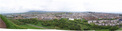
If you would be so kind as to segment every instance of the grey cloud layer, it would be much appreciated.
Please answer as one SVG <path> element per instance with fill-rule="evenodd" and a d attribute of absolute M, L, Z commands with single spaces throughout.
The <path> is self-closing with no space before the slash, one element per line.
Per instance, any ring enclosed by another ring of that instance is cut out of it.
<path fill-rule="evenodd" d="M 102 12 L 122 12 L 122 8 L 121 10 L 122 6 L 121 7 L 122 3 L 121 5 L 122 2 L 120 0 L 116 1 L 118 0 L 0 0 L 0 13 L 12 13 L 25 12 L 31 10 L 38 10 L 51 11 L 71 11 L 75 12 L 73 11 L 78 12 L 89 11 Z"/>

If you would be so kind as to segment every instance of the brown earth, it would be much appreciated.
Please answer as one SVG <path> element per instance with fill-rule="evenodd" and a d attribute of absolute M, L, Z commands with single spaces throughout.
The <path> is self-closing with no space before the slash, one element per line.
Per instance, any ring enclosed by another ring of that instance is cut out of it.
<path fill-rule="evenodd" d="M 6 28 L 6 25 L 2 19 L 0 17 L 0 28 Z"/>

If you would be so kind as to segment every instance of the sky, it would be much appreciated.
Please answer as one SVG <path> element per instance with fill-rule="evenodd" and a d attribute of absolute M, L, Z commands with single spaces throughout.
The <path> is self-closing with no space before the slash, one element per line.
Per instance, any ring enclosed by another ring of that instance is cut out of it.
<path fill-rule="evenodd" d="M 100 12 L 104 12 L 117 13 L 122 13 L 122 1 L 121 3 L 122 0 L 0 0 L 0 13 L 15 13 L 26 12 L 32 10 L 48 11 L 62 11 L 75 12 L 83 12 L 87 11 Z"/>

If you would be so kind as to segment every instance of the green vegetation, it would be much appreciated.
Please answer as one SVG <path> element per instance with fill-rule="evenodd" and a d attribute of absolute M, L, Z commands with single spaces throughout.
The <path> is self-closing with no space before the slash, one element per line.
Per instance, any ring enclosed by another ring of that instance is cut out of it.
<path fill-rule="evenodd" d="M 40 28 L 28 25 L 20 25 L 20 27 L 24 27 L 28 29 L 40 29 Z"/>
<path fill-rule="evenodd" d="M 14 29 L 23 29 L 25 27 L 21 27 L 13 23 L 9 20 L 3 16 L 1 14 L 0 17 L 6 24 L 7 28 Z"/>
<path fill-rule="evenodd" d="M 115 18 L 107 19 L 102 19 L 104 18 L 100 19 L 97 20 L 115 20 Z"/>
<path fill-rule="evenodd" d="M 19 18 L 18 20 L 14 20 L 14 19 L 8 19 L 11 20 L 15 24 L 21 27 L 24 27 L 24 29 L 41 29 L 42 28 L 34 27 L 34 26 L 31 26 L 27 24 L 33 24 L 37 22 L 34 22 L 34 20 L 37 21 L 37 20 L 34 19 L 31 20 L 31 19 L 22 19 L 20 20 Z M 32 21 L 30 22 L 30 21 Z M 19 21 L 18 21 L 19 20 Z"/>
<path fill-rule="evenodd" d="M 26 25 L 26 24 L 32 24 L 37 26 L 44 27 L 44 28 L 48 28 L 48 29 L 63 29 L 63 30 L 115 30 L 119 28 L 118 26 L 99 26 L 94 24 L 89 24 L 87 23 L 87 20 L 83 19 L 81 20 L 81 19 L 76 19 L 74 21 L 71 21 L 65 18 L 62 18 L 62 19 L 54 19 L 55 20 L 17 19 L 17 21 L 20 21 L 18 22 L 19 24 L 18 25 Z M 21 22 L 20 24 L 19 22 Z M 22 24 L 21 24 L 22 23 Z"/>
<path fill-rule="evenodd" d="M 122 16 L 122 14 L 119 14 L 119 16 Z"/>
<path fill-rule="evenodd" d="M 70 30 L 116 30 L 120 28 L 117 26 L 99 26 L 94 24 L 94 23 L 89 24 L 88 25 L 87 20 L 83 19 L 82 20 L 80 19 L 76 19 L 73 21 L 69 20 L 65 18 L 58 19 L 48 20 L 44 20 L 30 19 L 15 19 L 17 20 L 13 19 L 9 19 L 9 20 L 4 17 L 5 16 L 0 15 L 0 16 L 6 24 L 7 26 L 7 28 L 13 29 L 46 29 L 44 28 L 49 29 L 57 29 Z M 29 24 L 31 25 L 28 25 Z M 39 27 L 40 27 L 41 28 L 39 28 Z"/>

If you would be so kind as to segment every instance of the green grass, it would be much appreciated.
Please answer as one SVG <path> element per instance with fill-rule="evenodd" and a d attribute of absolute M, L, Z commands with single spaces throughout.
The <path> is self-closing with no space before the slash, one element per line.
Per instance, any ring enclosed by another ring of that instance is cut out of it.
<path fill-rule="evenodd" d="M 122 28 L 117 29 L 120 30 L 122 30 Z"/>
<path fill-rule="evenodd" d="M 122 30 L 122 28 L 117 29 L 120 30 Z"/>
<path fill-rule="evenodd" d="M 42 28 L 35 27 L 28 25 L 18 25 L 14 23 L 10 20 L 8 19 L 4 16 L 0 15 L 0 18 L 5 22 L 8 29 L 40 29 Z"/>
<path fill-rule="evenodd" d="M 58 27 L 52 26 L 43 26 L 40 24 L 35 25 L 38 26 L 50 29 L 60 29 Z"/>
<path fill-rule="evenodd" d="M 6 24 L 7 28 L 12 29 L 26 29 L 23 27 L 21 27 L 15 24 L 9 20 L 4 16 L 0 15 L 0 17 Z"/>
<path fill-rule="evenodd" d="M 20 27 L 24 27 L 28 29 L 39 29 L 41 28 L 31 26 L 29 25 L 20 25 Z"/>
<path fill-rule="evenodd" d="M 18 24 L 21 23 L 17 20 L 13 19 L 8 19 L 10 20 L 15 24 L 21 26 L 19 27 L 23 27 L 27 29 L 43 29 L 41 28 L 35 27 L 27 24 L 23 25 Z"/>
<path fill-rule="evenodd" d="M 107 29 L 105 30 L 94 30 L 97 31 L 111 31 Z"/>
<path fill-rule="evenodd" d="M 6 23 L 7 27 L 7 28 L 12 29 L 40 29 L 40 28 L 27 25 L 18 25 L 13 23 L 12 21 L 1 15 L 0 14 L 0 18 Z"/>

